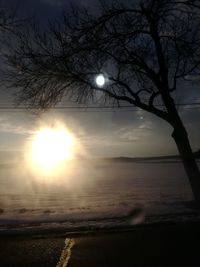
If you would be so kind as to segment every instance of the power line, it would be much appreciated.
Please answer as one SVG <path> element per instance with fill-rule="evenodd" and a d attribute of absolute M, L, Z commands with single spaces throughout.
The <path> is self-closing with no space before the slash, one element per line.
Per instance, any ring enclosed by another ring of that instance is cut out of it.
<path fill-rule="evenodd" d="M 127 108 L 131 108 L 134 106 L 132 105 L 121 105 L 117 106 L 111 105 L 113 106 L 56 106 L 51 109 L 102 109 L 112 109 Z M 29 107 L 12 106 L 0 106 L 0 109 L 33 109 L 33 110 L 38 109 L 33 107 L 27 108 Z M 200 102 L 187 102 L 185 103 L 179 103 L 175 105 L 177 106 L 196 106 L 200 105 Z M 165 107 L 165 105 L 163 104 L 156 104 L 153 106 L 161 107 Z"/>
<path fill-rule="evenodd" d="M 142 110 L 141 108 L 132 106 L 130 105 L 123 105 L 119 106 L 56 106 L 50 109 L 53 110 L 58 110 L 62 111 L 68 110 L 68 112 L 114 112 L 119 111 L 128 112 L 132 112 L 140 110 Z M 23 112 L 28 110 L 36 111 L 39 109 L 35 108 L 18 107 L 10 106 L 0 106 L 0 112 Z M 200 102 L 189 102 L 187 103 L 182 103 L 176 104 L 176 107 L 181 107 L 184 109 L 199 109 L 200 107 Z M 161 104 L 157 104 L 153 106 L 160 107 L 165 107 L 165 105 Z"/>

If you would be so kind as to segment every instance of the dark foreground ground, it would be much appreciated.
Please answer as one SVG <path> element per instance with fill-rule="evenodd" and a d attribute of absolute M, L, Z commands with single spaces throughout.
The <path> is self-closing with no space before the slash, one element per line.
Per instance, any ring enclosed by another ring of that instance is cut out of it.
<path fill-rule="evenodd" d="M 186 267 L 200 266 L 200 223 L 189 223 L 185 224 L 173 224 L 157 225 L 145 227 L 138 227 L 134 230 L 109 233 L 102 233 L 77 236 L 71 236 L 75 243 L 71 250 L 71 255 L 66 267 L 129 267 L 143 267 L 150 266 L 154 267 L 177 266 Z M 11 237 L 0 237 L 0 267 L 7 267 L 55 267 L 59 261 L 64 245 L 65 237 L 51 237 L 41 238 L 31 237 L 27 238 Z"/>

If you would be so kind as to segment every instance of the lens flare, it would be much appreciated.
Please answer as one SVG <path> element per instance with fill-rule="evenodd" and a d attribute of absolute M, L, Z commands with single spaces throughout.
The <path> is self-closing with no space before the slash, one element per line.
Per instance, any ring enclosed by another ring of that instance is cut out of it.
<path fill-rule="evenodd" d="M 61 127 L 55 128 L 50 128 L 46 127 L 38 130 L 35 134 L 32 140 L 31 145 L 31 163 L 34 168 L 39 169 L 44 173 L 48 174 L 53 172 L 54 170 L 59 168 L 62 164 L 68 160 L 73 158 L 74 139 L 70 133 L 66 129 Z"/>

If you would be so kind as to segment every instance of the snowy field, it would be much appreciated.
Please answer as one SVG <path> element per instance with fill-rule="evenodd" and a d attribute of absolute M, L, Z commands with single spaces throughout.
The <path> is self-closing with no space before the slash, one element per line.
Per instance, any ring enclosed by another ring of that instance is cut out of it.
<path fill-rule="evenodd" d="M 192 205 L 192 196 L 191 189 L 181 163 L 177 161 L 171 162 L 166 161 L 158 162 L 115 162 L 92 160 L 94 161 L 82 161 L 78 163 L 73 162 L 69 163 L 68 169 L 65 174 L 49 178 L 40 176 L 36 177 L 18 165 L 2 165 L 0 173 L 0 232 L 19 230 L 24 230 L 45 229 L 50 228 L 55 229 L 60 227 L 68 231 L 78 231 L 82 229 L 95 228 L 107 228 L 140 223 L 150 223 L 168 221 L 198 220 L 199 215 Z M 132 214 L 138 218 L 131 219 Z"/>

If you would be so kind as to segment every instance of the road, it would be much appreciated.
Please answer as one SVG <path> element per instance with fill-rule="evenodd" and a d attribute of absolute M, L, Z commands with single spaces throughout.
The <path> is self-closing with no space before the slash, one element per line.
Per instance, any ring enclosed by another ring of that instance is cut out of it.
<path fill-rule="evenodd" d="M 138 228 L 131 231 L 122 231 L 110 233 L 102 233 L 70 237 L 47 237 L 39 238 L 30 237 L 22 238 L 6 237 L 0 238 L 0 267 L 130 267 L 160 267 L 177 266 L 186 267 L 200 266 L 199 248 L 198 244 L 200 239 L 200 223 L 185 223 L 173 225 L 168 224 L 160 226 L 156 225 L 152 227 Z"/>

